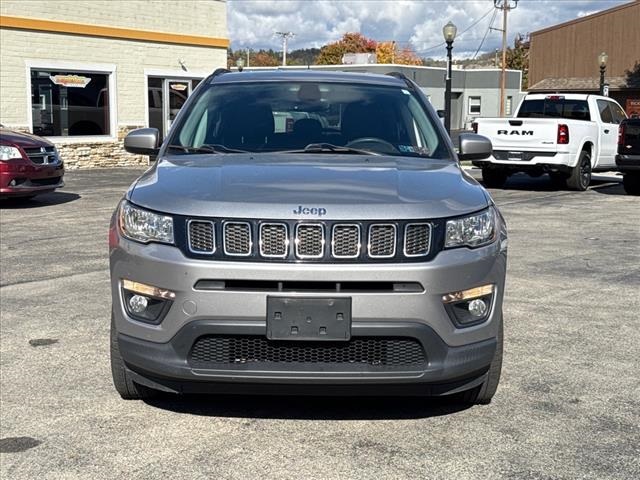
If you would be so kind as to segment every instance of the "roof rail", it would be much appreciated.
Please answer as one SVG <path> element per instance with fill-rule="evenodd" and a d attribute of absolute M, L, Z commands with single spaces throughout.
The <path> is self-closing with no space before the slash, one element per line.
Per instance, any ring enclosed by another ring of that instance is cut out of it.
<path fill-rule="evenodd" d="M 393 77 L 404 81 L 411 90 L 415 90 L 415 85 L 404 73 L 395 71 L 393 71 L 385 74 L 385 75 Z"/>
<path fill-rule="evenodd" d="M 230 70 L 226 68 L 218 68 L 211 74 L 211 78 L 215 78 L 217 76 L 227 73 L 231 73 L 231 70 Z"/>

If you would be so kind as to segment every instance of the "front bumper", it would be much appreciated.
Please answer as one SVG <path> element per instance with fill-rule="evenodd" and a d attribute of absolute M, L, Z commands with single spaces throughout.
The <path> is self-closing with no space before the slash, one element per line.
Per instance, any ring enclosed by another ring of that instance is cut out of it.
<path fill-rule="evenodd" d="M 160 390 L 181 393 L 200 393 L 204 392 L 237 393 L 244 386 L 246 392 L 255 391 L 256 387 L 264 392 L 273 391 L 279 393 L 287 390 L 303 394 L 306 387 L 317 386 L 319 392 L 354 393 L 362 394 L 368 387 L 383 385 L 390 386 L 392 392 L 438 395 L 449 394 L 468 389 L 482 382 L 495 353 L 496 339 L 492 338 L 465 346 L 453 347 L 447 346 L 429 326 L 416 323 L 405 323 L 361 322 L 353 325 L 353 337 L 411 337 L 419 340 L 428 355 L 428 363 L 419 369 L 392 370 L 382 367 L 345 371 L 338 367 L 325 366 L 321 369 L 305 368 L 257 368 L 246 363 L 218 369 L 205 369 L 193 368 L 188 361 L 189 351 L 196 340 L 204 335 L 263 335 L 265 330 L 264 322 L 225 322 L 208 320 L 192 322 L 181 330 L 170 342 L 159 344 L 120 334 L 118 338 L 120 351 L 133 377 L 138 382 Z M 381 393 L 372 388 L 371 393 Z"/>
<path fill-rule="evenodd" d="M 63 178 L 65 170 L 62 162 L 46 165 L 36 165 L 26 162 L 7 162 L 0 166 L 0 195 L 4 197 L 10 197 L 27 196 L 38 193 L 49 192 L 64 186 Z"/>
<path fill-rule="evenodd" d="M 482 382 L 495 352 L 497 335 L 502 321 L 501 311 L 506 267 L 506 241 L 475 249 L 466 248 L 442 251 L 430 262 L 394 264 L 273 264 L 188 259 L 175 247 L 157 244 L 142 245 L 122 238 L 112 230 L 110 259 L 114 323 L 121 353 L 126 365 L 139 383 L 170 391 L 236 391 L 241 385 L 254 391 L 261 386 L 277 387 L 316 386 L 326 393 L 335 386 L 342 393 L 351 385 L 363 394 L 362 386 L 384 384 L 403 389 L 418 389 L 420 393 L 433 395 L 449 393 L 470 388 Z M 373 337 L 410 337 L 419 340 L 427 361 L 419 367 L 388 369 L 374 367 L 363 369 L 353 365 L 328 366 L 324 364 L 306 365 L 291 364 L 257 368 L 250 363 L 219 368 L 198 368 L 189 362 L 189 353 L 196 340 L 205 335 L 266 335 L 266 296 L 275 294 L 261 291 L 206 291 L 195 288 L 196 283 L 204 279 L 227 280 L 372 282 L 377 281 L 421 284 L 424 291 L 365 292 L 289 292 L 278 294 L 287 297 L 350 297 L 352 308 L 352 338 Z M 175 297 L 164 320 L 156 325 L 138 321 L 127 315 L 123 305 L 121 283 L 123 278 L 175 291 Z M 457 329 L 444 307 L 441 295 L 487 284 L 496 285 L 489 317 L 483 324 Z"/>

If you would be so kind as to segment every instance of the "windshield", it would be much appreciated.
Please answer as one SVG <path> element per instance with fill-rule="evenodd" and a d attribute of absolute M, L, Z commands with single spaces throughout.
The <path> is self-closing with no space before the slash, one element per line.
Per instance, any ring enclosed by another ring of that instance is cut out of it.
<path fill-rule="evenodd" d="M 209 85 L 194 100 L 180 123 L 176 124 L 169 143 L 173 153 L 185 154 L 206 152 L 215 153 L 301 151 L 306 148 L 308 153 L 370 153 L 388 155 L 446 158 L 450 155 L 434 123 L 414 94 L 409 89 L 361 84 L 306 82 L 264 82 Z"/>

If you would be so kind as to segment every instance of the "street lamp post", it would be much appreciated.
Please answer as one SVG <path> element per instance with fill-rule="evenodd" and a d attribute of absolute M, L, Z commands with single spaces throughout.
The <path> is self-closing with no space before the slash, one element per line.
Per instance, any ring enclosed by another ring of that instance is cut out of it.
<path fill-rule="evenodd" d="M 599 64 L 600 70 L 600 78 L 599 91 L 600 95 L 604 95 L 605 85 L 605 75 L 608 58 L 608 55 L 603 51 L 598 57 Z"/>
<path fill-rule="evenodd" d="M 457 27 L 452 22 L 448 22 L 443 28 L 443 35 L 446 43 L 447 55 L 447 68 L 445 90 L 445 122 L 444 122 L 446 131 L 450 134 L 451 128 L 451 107 L 452 85 L 452 47 L 457 31 Z"/>

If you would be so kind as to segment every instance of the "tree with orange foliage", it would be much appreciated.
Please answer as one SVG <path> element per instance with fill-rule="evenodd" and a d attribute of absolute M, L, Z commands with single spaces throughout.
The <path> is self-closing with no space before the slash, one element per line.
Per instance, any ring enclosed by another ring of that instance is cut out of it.
<path fill-rule="evenodd" d="M 360 33 L 354 32 L 352 33 L 346 33 L 341 40 L 329 44 L 322 47 L 319 55 L 316 60 L 316 64 L 331 65 L 336 65 L 341 64 L 343 55 L 347 53 L 375 53 L 377 44 L 374 40 L 369 39 Z"/>
<path fill-rule="evenodd" d="M 398 49 L 396 42 L 392 41 L 388 42 L 378 42 L 376 50 L 377 64 L 388 64 L 392 63 L 396 64 L 413 65 L 423 65 L 422 59 L 421 59 L 412 51 L 408 48 Z"/>

